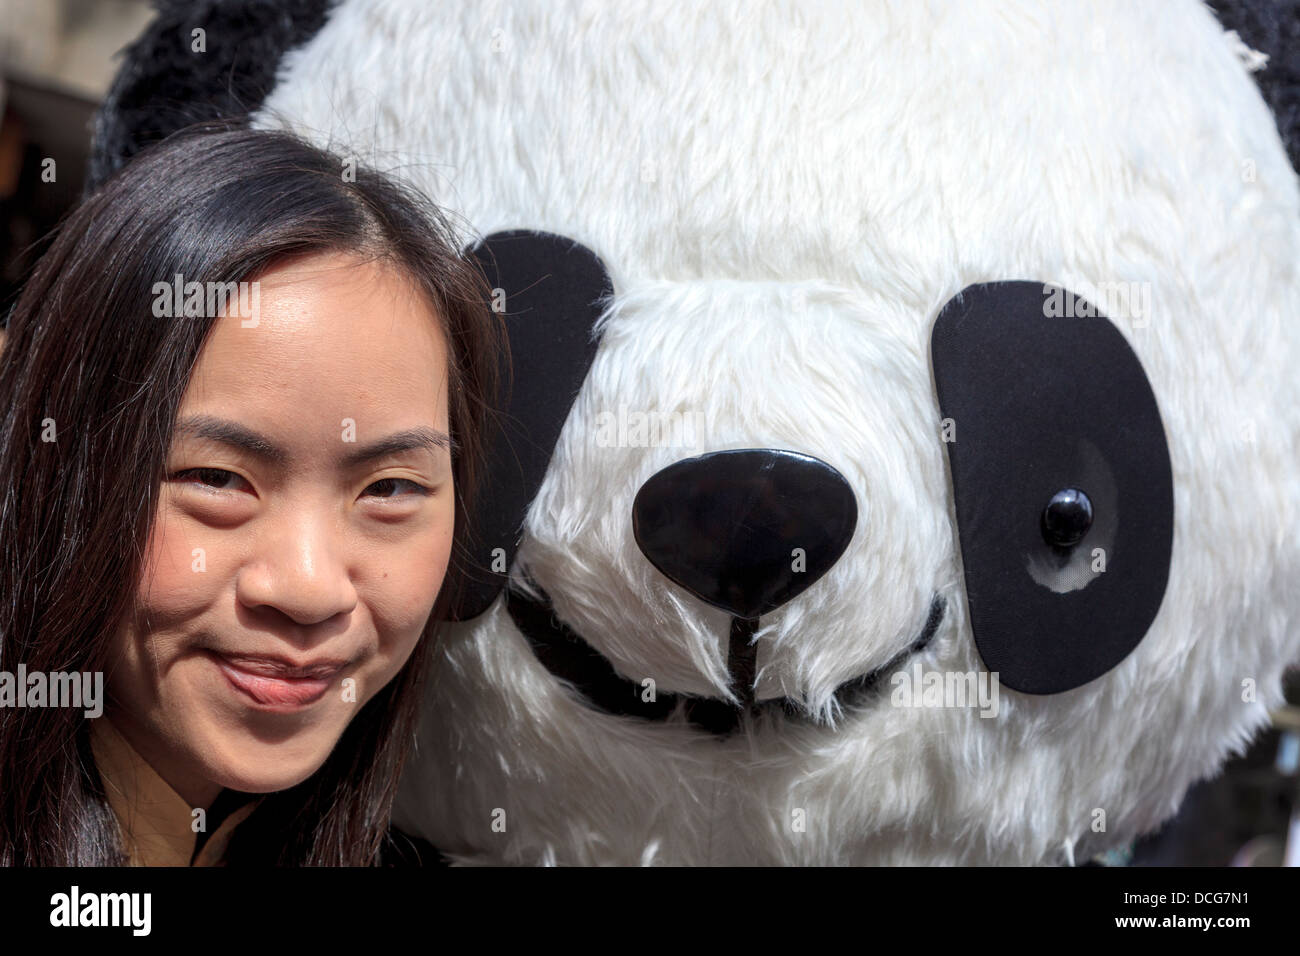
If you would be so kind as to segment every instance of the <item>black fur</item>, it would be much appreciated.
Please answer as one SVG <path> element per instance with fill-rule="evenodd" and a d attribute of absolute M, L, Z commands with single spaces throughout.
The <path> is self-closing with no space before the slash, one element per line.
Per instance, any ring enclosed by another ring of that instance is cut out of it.
<path fill-rule="evenodd" d="M 142 148 L 191 123 L 220 117 L 246 115 L 258 109 L 273 86 L 283 53 L 308 41 L 325 23 L 334 0 L 155 0 L 157 13 L 142 35 L 123 51 L 123 63 L 97 115 L 86 187 L 88 194 Z M 192 52 L 192 32 L 196 27 L 205 30 L 205 53 Z"/>

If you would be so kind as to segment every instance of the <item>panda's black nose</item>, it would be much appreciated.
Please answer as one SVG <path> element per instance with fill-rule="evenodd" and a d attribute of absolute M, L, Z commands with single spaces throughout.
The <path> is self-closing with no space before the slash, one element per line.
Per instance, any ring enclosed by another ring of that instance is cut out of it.
<path fill-rule="evenodd" d="M 808 455 L 780 449 L 741 449 L 715 452 L 677 462 L 652 475 L 638 491 L 633 504 L 633 536 L 649 561 L 663 574 L 697 597 L 742 619 L 757 620 L 802 592 L 833 566 L 846 548 L 856 525 L 857 509 L 853 492 L 844 477 L 828 463 Z"/>

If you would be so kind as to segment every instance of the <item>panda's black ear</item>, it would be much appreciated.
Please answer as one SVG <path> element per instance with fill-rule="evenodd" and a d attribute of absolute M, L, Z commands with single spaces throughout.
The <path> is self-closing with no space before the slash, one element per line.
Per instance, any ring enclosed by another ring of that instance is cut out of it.
<path fill-rule="evenodd" d="M 546 474 L 558 437 L 595 357 L 600 338 L 593 330 L 613 289 L 606 267 L 592 251 L 568 238 L 543 232 L 517 230 L 491 234 L 471 251 L 481 265 L 493 294 L 493 308 L 503 315 L 510 351 L 510 368 L 503 367 L 502 388 L 494 407 L 498 413 L 487 448 L 483 477 L 470 514 L 470 561 L 458 600 L 450 612 L 451 620 L 466 620 L 484 612 L 503 589 L 520 538 L 523 519 Z"/>
<path fill-rule="evenodd" d="M 155 0 L 159 11 L 143 32 L 123 53 L 123 62 L 97 114 L 85 191 L 91 192 L 143 148 L 194 122 L 245 117 L 260 108 L 272 88 L 283 54 L 313 38 L 325 23 L 334 0 L 205 0 Z"/>
<path fill-rule="evenodd" d="M 1215 13 L 1224 29 L 1235 31 L 1240 39 L 1250 48 L 1268 56 L 1267 64 L 1252 74 L 1266 103 L 1273 112 L 1280 135 L 1287 149 L 1293 168 L 1300 170 L 1300 8 L 1293 2 L 1279 2 L 1275 0 L 1209 0 L 1208 4 Z"/>

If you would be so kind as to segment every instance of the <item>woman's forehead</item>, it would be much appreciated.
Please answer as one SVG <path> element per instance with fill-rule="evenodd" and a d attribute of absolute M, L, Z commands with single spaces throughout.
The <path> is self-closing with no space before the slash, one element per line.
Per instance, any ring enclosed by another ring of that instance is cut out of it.
<path fill-rule="evenodd" d="M 196 413 L 253 415 L 267 423 L 291 423 L 300 427 L 326 420 L 334 427 L 344 418 L 391 421 L 417 414 L 436 427 L 447 427 L 447 355 L 439 320 L 412 282 L 389 263 L 331 254 L 304 258 L 265 273 L 239 292 L 246 304 L 256 310 L 231 308 L 216 321 L 196 364 L 181 407 L 181 415 Z"/>

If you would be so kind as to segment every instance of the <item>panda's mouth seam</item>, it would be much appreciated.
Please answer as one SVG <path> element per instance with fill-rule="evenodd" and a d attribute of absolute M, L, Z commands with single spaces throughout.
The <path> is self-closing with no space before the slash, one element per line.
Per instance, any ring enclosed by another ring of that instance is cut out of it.
<path fill-rule="evenodd" d="M 553 676 L 572 685 L 589 707 L 604 713 L 653 721 L 668 719 L 680 702 L 690 723 L 710 733 L 724 737 L 737 729 L 746 713 L 756 717 L 779 709 L 787 718 L 811 724 L 819 724 L 796 699 L 785 697 L 737 705 L 726 700 L 671 693 L 649 693 L 649 688 L 618 673 L 609 661 L 556 616 L 550 597 L 534 582 L 530 582 L 541 597 L 536 599 L 518 589 L 506 586 L 506 609 L 539 660 Z M 865 704 L 886 677 L 899 669 L 906 659 L 928 647 L 946 613 L 946 600 L 940 595 L 934 594 L 926 623 L 916 639 L 882 666 L 838 685 L 833 696 L 843 710 Z"/>

